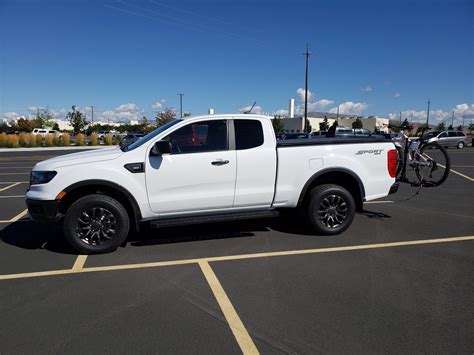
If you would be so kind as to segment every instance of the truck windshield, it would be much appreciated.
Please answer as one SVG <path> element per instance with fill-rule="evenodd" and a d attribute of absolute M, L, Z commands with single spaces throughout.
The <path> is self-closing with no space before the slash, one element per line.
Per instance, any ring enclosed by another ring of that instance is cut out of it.
<path fill-rule="evenodd" d="M 142 138 L 136 141 L 128 146 L 125 145 L 121 147 L 122 151 L 130 151 L 135 149 L 152 139 L 169 128 L 182 121 L 182 119 L 175 119 L 163 125 L 151 132 L 146 135 Z"/>

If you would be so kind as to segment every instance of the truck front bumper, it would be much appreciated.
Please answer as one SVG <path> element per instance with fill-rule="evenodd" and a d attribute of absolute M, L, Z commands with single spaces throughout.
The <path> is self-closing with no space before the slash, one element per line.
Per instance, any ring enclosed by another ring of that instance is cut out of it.
<path fill-rule="evenodd" d="M 53 200 L 40 200 L 26 199 L 26 203 L 28 210 L 28 215 L 34 222 L 43 224 L 48 223 L 53 223 L 59 220 L 60 215 L 58 213 L 58 209 L 59 201 Z"/>

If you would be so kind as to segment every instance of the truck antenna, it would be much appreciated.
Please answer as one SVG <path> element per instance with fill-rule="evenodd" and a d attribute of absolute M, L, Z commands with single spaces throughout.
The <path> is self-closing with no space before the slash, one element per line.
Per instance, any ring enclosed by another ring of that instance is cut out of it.
<path fill-rule="evenodd" d="M 252 110 L 256 104 L 256 101 L 254 101 L 254 102 L 250 109 L 249 110 L 244 112 L 244 114 L 250 114 Z"/>

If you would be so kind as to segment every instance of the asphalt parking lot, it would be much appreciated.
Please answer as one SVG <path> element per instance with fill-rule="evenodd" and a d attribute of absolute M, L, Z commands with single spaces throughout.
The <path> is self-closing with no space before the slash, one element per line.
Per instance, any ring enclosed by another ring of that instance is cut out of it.
<path fill-rule="evenodd" d="M 46 353 L 57 352 L 122 353 L 150 352 L 157 353 L 409 353 L 473 353 L 474 349 L 474 188 L 474 148 L 449 150 L 453 170 L 445 184 L 437 188 L 423 190 L 413 198 L 416 188 L 403 186 L 397 194 L 364 206 L 364 212 L 357 215 L 351 228 L 341 235 L 330 237 L 316 236 L 291 218 L 287 218 L 160 229 L 133 235 L 125 245 L 112 254 L 79 257 L 62 240 L 60 231 L 51 226 L 38 226 L 27 220 L 24 201 L 30 170 L 36 162 L 68 152 L 62 151 L 12 152 L 0 154 L 0 316 L 3 322 L 0 337 L 0 353 Z"/>

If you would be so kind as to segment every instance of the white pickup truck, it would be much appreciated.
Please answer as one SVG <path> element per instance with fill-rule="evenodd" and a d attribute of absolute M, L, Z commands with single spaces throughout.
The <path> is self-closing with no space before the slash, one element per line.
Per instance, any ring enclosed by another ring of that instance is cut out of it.
<path fill-rule="evenodd" d="M 125 241 L 130 229 L 138 230 L 143 223 L 164 226 L 277 216 L 281 209 L 298 208 L 305 215 L 317 234 L 338 234 L 347 229 L 352 222 L 356 211 L 363 209 L 363 202 L 380 198 L 396 191 L 398 186 L 396 182 L 397 152 L 392 142 L 376 138 L 321 138 L 277 141 L 269 117 L 256 115 L 211 115 L 172 120 L 127 147 L 101 149 L 56 157 L 36 164 L 32 170 L 26 200 L 30 217 L 37 222 L 62 222 L 64 235 L 68 241 L 78 252 L 86 254 L 112 252 Z"/>

